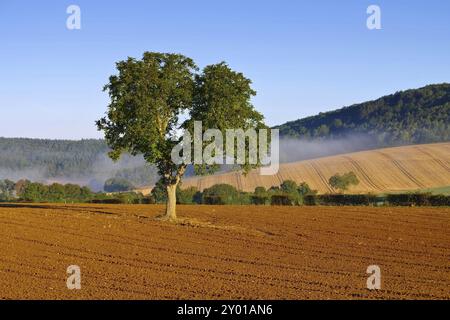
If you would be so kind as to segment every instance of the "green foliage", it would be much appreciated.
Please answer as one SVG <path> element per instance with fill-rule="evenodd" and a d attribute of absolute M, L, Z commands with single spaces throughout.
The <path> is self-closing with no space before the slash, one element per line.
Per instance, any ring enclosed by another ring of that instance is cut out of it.
<path fill-rule="evenodd" d="M 240 192 L 239 195 L 239 199 L 237 204 L 244 205 L 249 205 L 253 203 L 252 201 L 253 193 L 249 192 Z"/>
<path fill-rule="evenodd" d="M 387 205 L 394 206 L 450 206 L 450 195 L 440 194 L 434 194 L 427 192 L 426 193 L 420 192 L 413 193 L 399 193 L 389 194 L 384 197 L 384 200 Z"/>
<path fill-rule="evenodd" d="M 191 186 L 185 189 L 181 189 L 179 186 L 177 189 L 177 203 L 182 204 L 200 204 L 202 200 L 201 199 L 201 194 L 196 187 Z"/>
<path fill-rule="evenodd" d="M 48 187 L 48 193 L 47 198 L 51 201 L 57 201 L 55 202 L 63 201 L 65 197 L 65 193 L 66 189 L 65 186 L 62 185 L 57 183 L 54 183 Z"/>
<path fill-rule="evenodd" d="M 7 179 L 5 180 L 0 180 L 0 201 L 8 201 L 15 197 L 15 183 L 12 181 Z"/>
<path fill-rule="evenodd" d="M 317 194 L 317 190 L 315 190 L 311 189 L 309 185 L 305 182 L 303 182 L 299 184 L 298 189 L 299 194 L 303 197 L 307 195 L 313 195 Z"/>
<path fill-rule="evenodd" d="M 297 193 L 298 191 L 298 187 L 295 181 L 289 180 L 284 180 L 280 186 L 281 190 L 286 193 Z"/>
<path fill-rule="evenodd" d="M 304 203 L 304 199 L 306 195 L 315 194 L 318 192 L 311 189 L 307 183 L 303 182 L 299 185 L 294 181 L 290 180 L 286 180 L 278 187 L 271 187 L 268 192 L 269 192 L 271 199 L 271 203 L 276 203 L 279 205 L 285 205 L 289 203 L 292 205 L 301 205 Z"/>
<path fill-rule="evenodd" d="M 122 192 L 134 190 L 136 187 L 129 181 L 125 179 L 115 178 L 111 178 L 106 181 L 104 185 L 104 190 L 107 192 Z"/>
<path fill-rule="evenodd" d="M 369 194 L 359 194 L 355 195 L 345 194 L 327 194 L 321 195 L 316 197 L 315 205 L 318 201 L 321 205 L 336 206 L 340 206 L 345 205 L 349 206 L 353 205 L 358 206 L 363 206 L 374 205 L 376 202 L 376 196 Z"/>
<path fill-rule="evenodd" d="M 223 205 L 228 204 L 239 204 L 240 199 L 240 195 L 238 190 L 234 187 L 228 184 L 217 184 L 213 186 L 204 190 L 203 193 L 203 203 L 216 205 L 219 204 Z"/>
<path fill-rule="evenodd" d="M 318 204 L 318 196 L 315 194 L 308 194 L 304 196 L 304 205 L 310 206 L 314 206 Z"/>
<path fill-rule="evenodd" d="M 450 206 L 450 195 L 430 195 L 428 199 L 430 205 L 433 206 Z"/>
<path fill-rule="evenodd" d="M 159 180 L 154 187 L 151 192 L 151 195 L 155 202 L 156 203 L 161 204 L 166 202 L 167 200 L 167 190 L 165 185 L 163 181 L 161 180 Z"/>
<path fill-rule="evenodd" d="M 349 189 L 350 186 L 359 184 L 359 180 L 355 174 L 354 172 L 349 172 L 342 175 L 337 174 L 329 178 L 329 183 L 332 187 L 341 191 L 345 191 Z"/>
<path fill-rule="evenodd" d="M 337 137 L 366 134 L 376 138 L 378 147 L 406 144 L 413 144 L 437 142 L 450 140 L 450 84 L 443 84 L 431 85 L 418 89 L 404 91 L 389 95 L 376 100 L 354 105 L 333 111 L 294 121 L 279 126 L 281 136 L 286 136 L 310 139 L 314 138 Z"/>
<path fill-rule="evenodd" d="M 412 193 L 380 195 L 366 194 L 330 194 L 318 195 L 305 183 L 301 183 L 297 190 L 303 190 L 307 194 L 303 194 L 299 191 L 300 201 L 292 194 L 294 184 L 288 180 L 282 184 L 283 187 L 271 187 L 268 191 L 263 187 L 257 187 L 253 193 L 247 192 L 240 192 L 231 185 L 223 184 L 214 185 L 200 193 L 194 186 L 184 189 L 177 188 L 177 201 L 181 204 L 190 204 L 241 205 L 253 204 L 258 205 L 270 205 L 291 206 L 297 205 L 356 206 L 390 205 L 395 206 L 450 206 L 450 196 L 418 192 Z M 0 180 L 0 201 L 57 202 L 70 202 L 75 203 L 80 202 L 114 204 L 145 204 L 164 203 L 166 195 L 164 186 L 160 181 L 154 188 L 151 195 L 144 197 L 141 193 L 127 192 L 116 194 L 94 193 L 88 188 L 70 184 L 63 185 L 55 183 L 51 185 L 45 185 L 22 180 L 17 182 Z M 5 190 L 11 193 L 11 197 L 5 197 Z M 17 190 L 21 190 L 20 197 L 16 194 Z"/>
<path fill-rule="evenodd" d="M 202 74 L 196 76 L 195 81 L 195 87 L 193 101 L 193 107 L 190 113 L 190 119 L 183 124 L 192 134 L 193 130 L 194 121 L 202 121 L 203 131 L 210 129 L 217 129 L 224 133 L 229 129 L 241 129 L 244 133 L 249 129 L 268 129 L 263 120 L 263 115 L 255 110 L 251 102 L 251 98 L 257 94 L 251 87 L 251 80 L 247 78 L 241 73 L 234 71 L 224 62 L 218 64 L 210 65 L 204 68 Z M 219 165 L 195 165 L 196 174 L 208 174 L 218 171 Z M 250 165 L 248 151 L 245 157 L 245 163 L 237 165 L 236 168 L 241 169 L 246 173 L 251 169 L 259 166 L 259 164 Z M 237 158 L 237 149 L 239 143 L 246 145 L 245 151 L 249 149 L 247 141 L 238 141 L 233 137 L 231 142 L 235 148 L 234 156 Z M 223 145 L 226 146 L 229 142 L 225 136 L 223 140 Z M 204 147 L 212 142 L 204 141 Z"/>
<path fill-rule="evenodd" d="M 194 72 L 197 68 L 192 59 L 178 54 L 170 54 L 150 52 L 145 52 L 141 60 L 129 58 L 116 64 L 118 74 L 111 76 L 104 90 L 108 92 L 111 99 L 108 109 L 107 116 L 97 121 L 98 129 L 104 131 L 106 140 L 112 150 L 109 154 L 112 159 L 117 160 L 123 152 L 128 152 L 134 155 L 142 154 L 147 162 L 157 166 L 159 174 L 170 184 L 174 183 L 173 179 L 177 179 L 180 166 L 171 162 L 171 151 L 177 143 L 175 132 L 179 125 L 178 120 L 180 114 L 190 109 L 192 105 L 192 98 L 194 87 Z"/>
<path fill-rule="evenodd" d="M 269 199 L 270 199 L 268 191 L 263 187 L 256 187 L 254 192 L 252 196 L 251 194 L 251 203 L 257 205 L 264 205 L 268 204 Z"/>
<path fill-rule="evenodd" d="M 259 186 L 260 187 L 256 187 L 254 193 L 257 196 L 268 196 L 268 194 L 267 190 L 263 187 Z"/>
<path fill-rule="evenodd" d="M 108 84 L 104 87 L 111 99 L 106 116 L 97 121 L 97 127 L 104 132 L 107 143 L 112 149 L 108 156 L 117 161 L 125 151 L 133 155 L 142 154 L 147 162 L 156 166 L 162 183 L 166 188 L 167 209 L 166 216 L 171 219 L 176 218 L 176 199 L 175 188 L 180 182 L 188 166 L 184 163 L 179 164 L 172 161 L 172 152 L 183 138 L 179 136 L 179 128 L 187 131 L 194 137 L 194 121 L 202 121 L 203 130 L 212 129 L 220 129 L 222 133 L 227 129 L 256 129 L 264 127 L 263 116 L 254 109 L 250 102 L 251 97 L 257 93 L 250 88 L 251 81 L 239 73 L 232 70 L 224 63 L 206 66 L 201 74 L 196 73 L 197 67 L 193 60 L 182 55 L 151 52 L 145 52 L 141 60 L 129 58 L 116 64 L 118 74 L 111 76 Z M 203 174 L 217 170 L 218 166 L 213 164 L 209 166 L 196 166 L 196 172 Z M 245 172 L 258 165 L 250 165 L 248 156 L 240 167 Z M 153 196 L 157 202 L 164 198 L 161 190 L 157 188 Z M 178 117 L 183 114 L 189 114 L 188 118 L 182 123 Z M 219 200 L 228 203 L 229 197 Z M 239 157 L 235 151 L 235 158 Z"/>
<path fill-rule="evenodd" d="M 280 186 L 280 188 L 284 196 L 287 196 L 287 199 L 294 205 L 299 205 L 303 203 L 303 199 L 298 190 L 298 186 L 295 181 L 289 180 L 284 180 Z M 273 198 L 272 201 L 273 203 Z"/>
<path fill-rule="evenodd" d="M 38 202 L 45 201 L 48 197 L 48 186 L 43 185 L 39 183 L 29 183 L 25 188 L 22 194 L 22 198 L 26 201 L 34 202 Z"/>
<path fill-rule="evenodd" d="M 278 206 L 291 206 L 295 205 L 295 199 L 293 199 L 290 195 L 286 194 L 276 194 L 271 196 L 271 205 Z"/>
<path fill-rule="evenodd" d="M 103 193 L 96 194 L 92 199 L 87 202 L 91 203 L 112 204 L 149 204 L 154 203 L 151 197 L 147 196 L 147 198 L 140 193 L 128 192 L 118 194 L 112 195 L 107 195 Z"/>
<path fill-rule="evenodd" d="M 26 201 L 33 202 L 84 202 L 89 200 L 93 197 L 93 193 L 89 188 L 85 187 L 81 187 L 77 185 L 73 184 L 69 184 L 63 185 L 55 183 L 49 186 L 39 183 L 23 183 L 23 189 L 20 193 L 20 198 Z M 20 183 L 20 180 L 16 185 Z"/>

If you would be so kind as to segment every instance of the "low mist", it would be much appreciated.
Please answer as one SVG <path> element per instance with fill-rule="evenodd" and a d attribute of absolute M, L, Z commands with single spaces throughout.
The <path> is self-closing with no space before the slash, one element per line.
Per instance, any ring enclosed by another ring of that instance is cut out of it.
<path fill-rule="evenodd" d="M 319 139 L 311 140 L 302 139 L 282 138 L 280 140 L 280 162 L 285 163 L 298 161 L 322 157 L 358 151 L 372 149 L 377 147 L 377 142 L 375 138 L 367 135 L 354 135 L 338 138 Z"/>

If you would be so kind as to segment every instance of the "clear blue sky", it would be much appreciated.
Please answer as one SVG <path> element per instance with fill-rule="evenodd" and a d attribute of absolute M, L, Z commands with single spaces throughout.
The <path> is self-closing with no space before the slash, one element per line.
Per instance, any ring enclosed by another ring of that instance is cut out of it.
<path fill-rule="evenodd" d="M 389 0 L 271 1 L 211 1 L 168 1 L 44 0 L 40 1 L 0 0 L 0 136 L 17 137 L 62 138 L 74 139 L 103 137 L 96 129 L 93 122 L 105 113 L 108 99 L 101 89 L 113 72 L 115 62 L 128 56 L 139 57 L 145 51 L 177 52 L 192 57 L 200 67 L 225 60 L 234 68 L 251 78 L 258 93 L 253 103 L 265 116 L 268 124 L 273 125 L 374 98 L 403 89 L 419 87 L 433 83 L 450 82 L 450 0 Z M 367 30 L 366 25 L 366 9 L 371 3 L 381 6 L 382 30 Z M 66 9 L 71 3 L 81 7 L 82 30 L 67 30 L 66 25 Z"/>

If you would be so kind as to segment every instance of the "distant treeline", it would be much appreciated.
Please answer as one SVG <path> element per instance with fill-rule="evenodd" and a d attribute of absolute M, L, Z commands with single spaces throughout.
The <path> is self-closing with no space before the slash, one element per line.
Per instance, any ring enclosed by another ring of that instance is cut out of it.
<path fill-rule="evenodd" d="M 110 178 L 125 179 L 137 186 L 145 186 L 156 182 L 158 178 L 156 169 L 146 164 L 144 160 L 126 156 L 116 165 L 106 156 L 110 150 L 104 141 L 92 139 L 79 141 L 14 138 L 0 138 L 0 179 L 29 179 L 43 181 L 56 180 L 74 181 L 79 184 L 80 179 L 93 188 L 101 190 L 105 181 Z"/>
<path fill-rule="evenodd" d="M 296 184 L 293 180 L 286 180 L 279 186 L 275 186 L 268 189 L 257 187 L 254 192 L 243 192 L 228 184 L 217 184 L 200 192 L 196 187 L 190 187 L 185 189 L 177 188 L 177 203 L 182 204 L 231 205 L 240 205 L 313 206 L 317 205 L 332 206 L 379 206 L 383 205 L 398 206 L 450 206 L 450 196 L 440 195 L 434 195 L 427 193 L 414 193 L 381 195 L 365 194 L 329 194 L 319 195 L 305 183 Z M 125 192 L 108 194 L 104 193 L 94 193 L 87 187 L 83 187 L 73 184 L 60 184 L 56 183 L 49 185 L 22 180 L 15 182 L 8 180 L 0 180 L 0 202 L 15 202 L 19 201 L 32 202 L 92 203 L 121 204 L 165 204 L 167 198 L 165 188 L 159 182 L 148 196 L 144 196 L 140 193 L 130 192 Z"/>
<path fill-rule="evenodd" d="M 32 182 L 28 180 L 20 180 L 16 182 L 9 180 L 0 180 L 0 202 L 20 202 L 63 203 L 147 203 L 151 203 L 149 197 L 144 197 L 143 195 L 132 192 L 116 194 L 108 194 L 100 192 L 93 192 L 90 188 L 81 186 L 74 184 L 64 184 L 55 183 L 48 185 L 40 183 Z"/>
<path fill-rule="evenodd" d="M 354 105 L 333 111 L 286 123 L 278 127 L 282 136 L 306 139 L 329 138 L 343 137 L 363 134 L 374 137 L 378 147 L 409 144 L 428 143 L 446 141 L 450 141 L 450 84 L 431 85 L 418 89 L 404 91 L 389 95 L 376 100 Z"/>

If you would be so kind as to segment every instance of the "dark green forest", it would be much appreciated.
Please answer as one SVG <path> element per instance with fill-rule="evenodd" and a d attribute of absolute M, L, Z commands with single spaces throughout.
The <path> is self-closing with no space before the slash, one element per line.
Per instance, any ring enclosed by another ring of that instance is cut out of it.
<path fill-rule="evenodd" d="M 363 134 L 376 138 L 376 146 L 381 147 L 407 144 L 430 143 L 450 140 L 450 84 L 428 85 L 422 88 L 403 91 L 374 100 L 342 108 L 334 111 L 328 112 L 286 123 L 276 127 L 280 129 L 280 136 L 307 139 L 325 139 Z"/>

